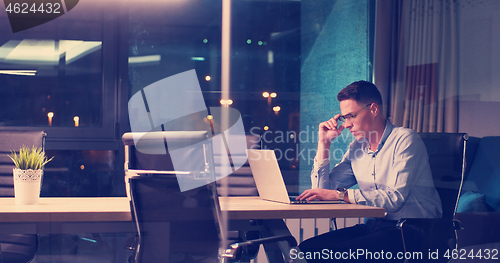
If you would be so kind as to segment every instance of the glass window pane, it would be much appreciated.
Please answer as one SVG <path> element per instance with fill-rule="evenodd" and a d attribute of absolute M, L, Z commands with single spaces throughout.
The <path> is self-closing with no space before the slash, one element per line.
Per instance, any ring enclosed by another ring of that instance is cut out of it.
<path fill-rule="evenodd" d="M 106 150 L 46 150 L 46 156 L 55 158 L 45 166 L 41 193 L 41 197 L 99 197 L 116 195 L 115 185 L 113 185 L 116 175 L 115 166 L 116 160 L 116 151 Z"/>
<path fill-rule="evenodd" d="M 374 1 L 232 1 L 231 16 L 231 37 L 229 106 L 240 111 L 246 133 L 262 135 L 262 147 L 275 150 L 286 182 L 292 192 L 297 192 L 310 187 L 310 172 L 317 144 L 317 124 L 330 118 L 339 111 L 336 93 L 354 80 L 371 80 L 370 56 L 372 32 L 371 22 Z M 130 97 L 156 81 L 195 68 L 207 107 L 221 107 L 221 17 L 222 7 L 220 2 L 197 1 L 173 2 L 158 2 L 148 1 L 147 5 L 131 4 L 129 14 L 129 61 Z M 335 158 L 341 158 L 352 138 L 347 133 L 344 141 L 335 142 Z M 164 98 L 167 111 L 169 98 Z M 141 61 L 147 58 L 155 59 L 151 61 Z"/>
<path fill-rule="evenodd" d="M 27 126 L 98 127 L 102 126 L 102 105 L 103 101 L 102 72 L 102 54 L 103 22 L 102 15 L 99 10 L 99 4 L 93 3 L 93 10 L 77 8 L 54 20 L 33 28 L 12 34 L 8 19 L 3 12 L 0 16 L 0 86 L 0 126 Z"/>

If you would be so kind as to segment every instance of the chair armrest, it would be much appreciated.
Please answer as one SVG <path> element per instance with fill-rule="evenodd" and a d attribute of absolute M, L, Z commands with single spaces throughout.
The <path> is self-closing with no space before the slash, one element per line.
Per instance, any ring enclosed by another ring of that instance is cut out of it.
<path fill-rule="evenodd" d="M 138 242 L 137 238 L 135 235 L 134 237 L 130 237 L 125 243 L 124 248 L 126 250 L 132 251 L 136 249 Z"/>
<path fill-rule="evenodd" d="M 455 219 L 460 221 L 465 229 L 458 231 L 458 248 L 462 247 L 480 244 L 491 243 L 496 242 L 500 242 L 500 224 L 497 222 L 500 222 L 500 212 L 483 212 L 479 213 L 458 213 L 455 215 Z"/>
<path fill-rule="evenodd" d="M 453 220 L 437 218 L 406 218 L 398 220 L 397 227 L 401 230 L 403 242 L 408 251 L 412 250 L 415 251 L 426 251 L 430 249 L 434 250 L 439 249 L 452 249 L 456 247 L 457 240 L 456 235 L 456 230 L 462 229 L 461 223 L 457 220 Z M 419 236 L 415 239 L 415 235 Z M 407 235 L 405 238 L 405 231 Z M 410 232 L 413 235 L 409 235 Z M 414 240 L 420 240 L 417 242 Z"/>
<path fill-rule="evenodd" d="M 435 228 L 450 227 L 454 230 L 459 230 L 463 228 L 461 222 L 458 220 L 453 220 L 438 218 L 402 218 L 397 223 L 397 228 L 402 229 L 408 227 L 423 233 L 429 233 L 422 231 L 434 230 Z"/>
<path fill-rule="evenodd" d="M 290 247 L 296 247 L 297 243 L 294 237 L 289 235 L 285 235 L 281 236 L 277 236 L 255 239 L 237 243 L 230 244 L 228 248 L 223 252 L 222 257 L 231 261 L 237 261 L 241 253 L 242 248 L 246 246 L 257 245 L 268 243 L 272 243 L 282 241 L 286 241 Z"/>

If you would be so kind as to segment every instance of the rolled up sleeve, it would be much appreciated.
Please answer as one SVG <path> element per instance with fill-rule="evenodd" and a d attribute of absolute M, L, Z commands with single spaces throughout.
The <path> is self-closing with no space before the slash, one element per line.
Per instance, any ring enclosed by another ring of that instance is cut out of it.
<path fill-rule="evenodd" d="M 329 158 L 319 161 L 314 160 L 313 168 L 311 174 L 311 180 L 312 184 L 311 188 L 324 188 L 326 181 L 324 180 L 328 181 L 329 179 L 329 172 L 330 160 Z"/>
<path fill-rule="evenodd" d="M 345 155 L 341 162 L 339 163 L 330 171 L 330 159 L 326 159 L 321 161 L 315 161 L 311 175 L 312 188 L 333 189 L 342 188 L 348 188 L 356 184 L 356 180 L 353 173 L 349 159 Z"/>

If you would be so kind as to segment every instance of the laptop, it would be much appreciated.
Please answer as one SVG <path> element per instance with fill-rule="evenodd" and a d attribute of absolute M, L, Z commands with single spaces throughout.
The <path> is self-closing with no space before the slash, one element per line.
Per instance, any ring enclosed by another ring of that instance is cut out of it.
<path fill-rule="evenodd" d="M 296 197 L 289 196 L 280 170 L 274 150 L 265 150 L 247 149 L 248 160 L 255 182 L 260 198 L 265 200 L 293 204 L 333 204 L 346 203 L 341 200 L 320 200 L 309 201 L 301 200 L 303 201 L 295 200 Z"/>

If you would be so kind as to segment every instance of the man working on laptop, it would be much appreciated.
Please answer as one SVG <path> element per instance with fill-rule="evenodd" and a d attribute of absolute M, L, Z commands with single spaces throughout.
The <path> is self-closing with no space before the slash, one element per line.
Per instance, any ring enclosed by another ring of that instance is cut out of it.
<path fill-rule="evenodd" d="M 416 132 L 406 128 L 396 127 L 385 119 L 382 110 L 382 97 L 376 86 L 370 82 L 358 81 L 349 85 L 338 93 L 337 98 L 339 100 L 341 113 L 326 121 L 319 124 L 319 138 L 318 147 L 311 176 L 312 188 L 303 192 L 297 199 L 302 200 L 343 200 L 347 202 L 385 208 L 386 216 L 381 219 L 368 219 L 364 224 L 329 232 L 302 242 L 299 246 L 302 252 L 320 252 L 324 249 L 335 251 L 345 251 L 349 249 L 365 249 L 373 253 L 384 251 L 404 252 L 402 244 L 401 233 L 396 227 L 397 220 L 404 218 L 438 218 L 442 216 L 441 201 L 433 183 L 426 148 Z M 330 170 L 330 144 L 347 127 L 355 138 L 340 163 Z M 346 189 L 356 184 L 360 189 Z"/>

